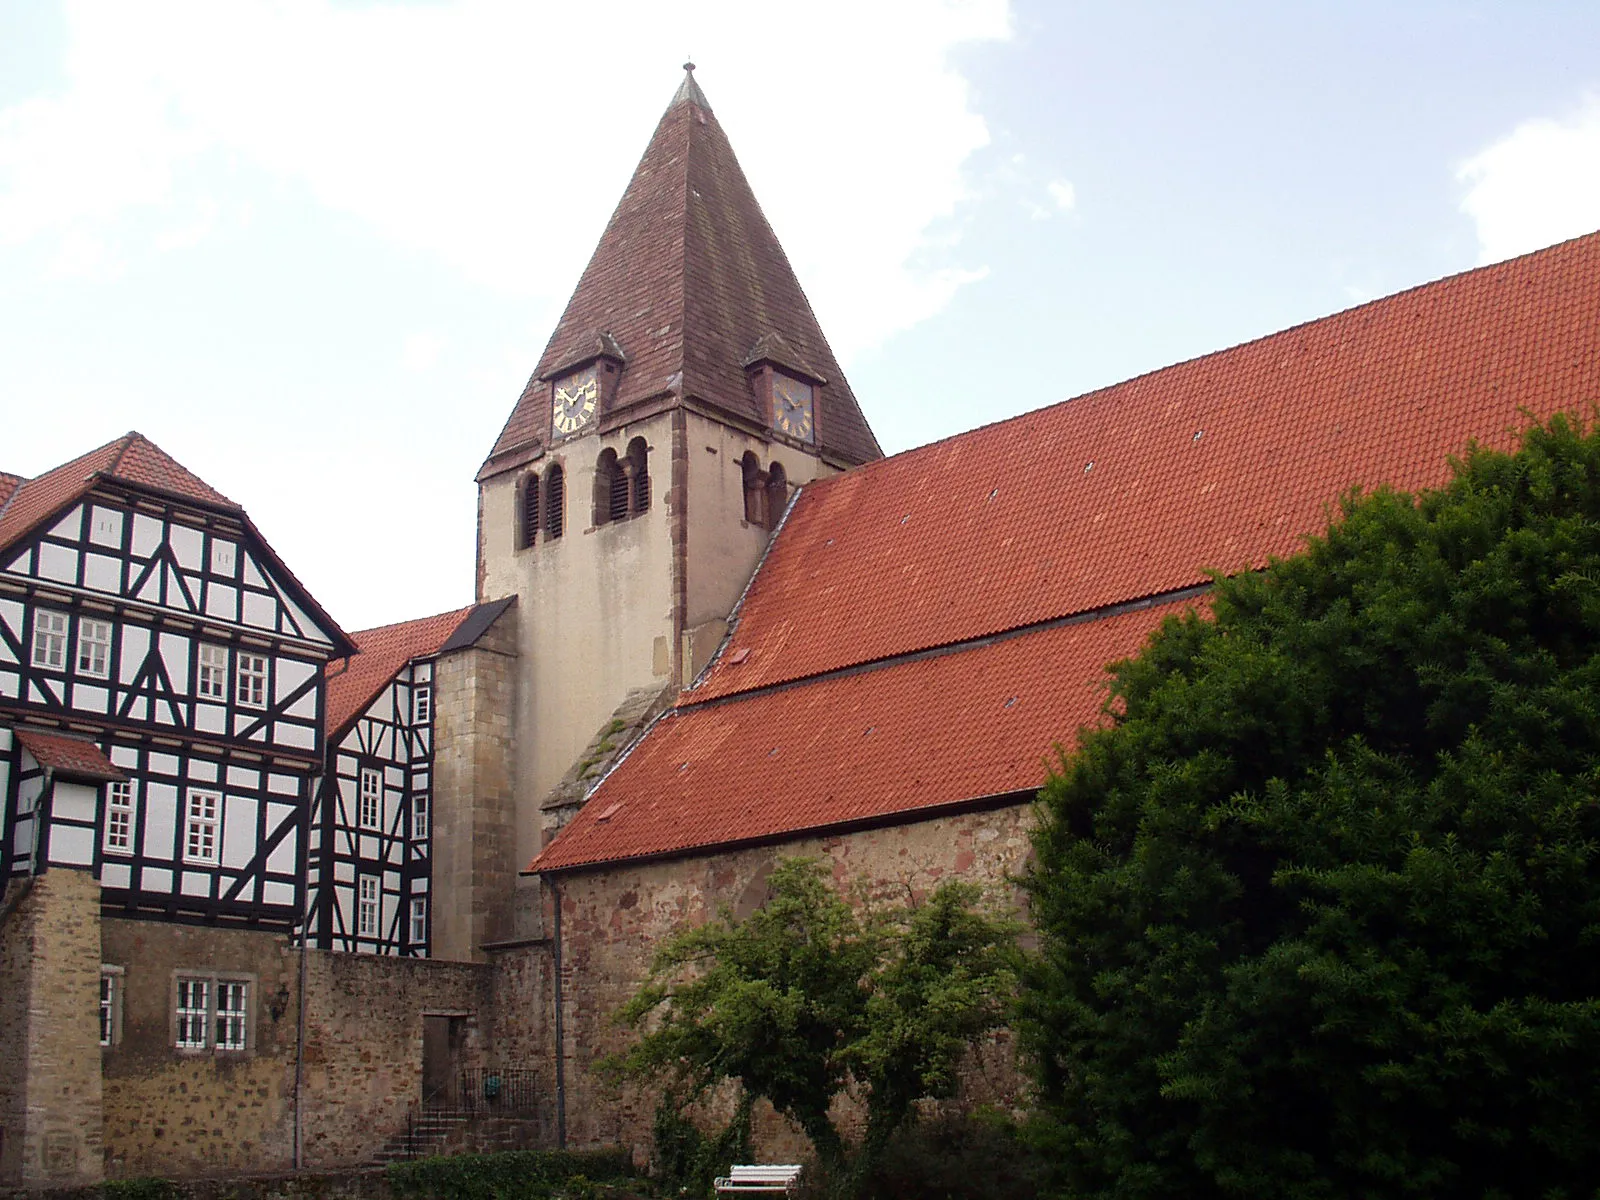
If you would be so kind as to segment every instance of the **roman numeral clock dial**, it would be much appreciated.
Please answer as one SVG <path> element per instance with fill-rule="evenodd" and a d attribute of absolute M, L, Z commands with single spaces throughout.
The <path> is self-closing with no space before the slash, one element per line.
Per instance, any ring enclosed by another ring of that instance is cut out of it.
<path fill-rule="evenodd" d="M 552 415 L 552 424 L 555 431 L 563 435 L 572 434 L 590 422 L 596 412 L 599 394 L 597 368 L 591 367 L 557 381 L 554 388 Z"/>

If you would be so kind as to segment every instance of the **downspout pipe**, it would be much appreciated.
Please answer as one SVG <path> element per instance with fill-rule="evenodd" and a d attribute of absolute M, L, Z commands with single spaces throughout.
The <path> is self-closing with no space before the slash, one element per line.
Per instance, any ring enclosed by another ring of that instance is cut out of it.
<path fill-rule="evenodd" d="M 39 873 L 39 865 L 44 838 L 44 822 L 47 802 L 53 795 L 54 767 L 45 767 L 43 773 L 43 786 L 33 812 L 33 843 L 29 856 L 29 870 L 16 890 L 0 904 L 0 926 L 22 905 L 31 890 Z M 0 879 L 0 896 L 4 895 L 9 879 Z"/>
<path fill-rule="evenodd" d="M 558 1149 L 565 1150 L 567 1145 L 566 1130 L 564 1011 L 562 956 L 562 904 L 559 884 L 552 878 L 551 885 L 554 912 L 553 927 L 553 968 L 556 1116 Z"/>
<path fill-rule="evenodd" d="M 307 885 L 305 891 L 300 932 L 300 948 L 297 990 L 297 1023 L 294 1084 L 293 1167 L 296 1171 L 304 1170 L 303 1131 L 304 1052 L 306 1037 L 306 981 L 308 965 L 309 926 L 313 900 L 311 888 Z M 309 790 L 313 805 L 323 782 L 324 776 L 312 776 Z M 305 880 L 310 872 L 302 871 L 300 879 Z M 309 827 L 303 832 L 309 845 Z"/>

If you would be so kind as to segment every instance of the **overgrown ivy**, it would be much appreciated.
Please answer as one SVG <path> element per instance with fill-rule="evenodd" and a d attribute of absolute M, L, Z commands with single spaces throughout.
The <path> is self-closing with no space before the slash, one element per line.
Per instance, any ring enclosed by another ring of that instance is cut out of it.
<path fill-rule="evenodd" d="M 716 1177 L 728 1174 L 733 1164 L 753 1161 L 751 1139 L 751 1095 L 743 1091 L 733 1117 L 726 1126 L 710 1134 L 705 1133 L 682 1112 L 683 1102 L 675 1093 L 664 1094 L 658 1103 L 653 1122 L 654 1157 L 653 1176 L 665 1196 L 709 1196 Z"/>

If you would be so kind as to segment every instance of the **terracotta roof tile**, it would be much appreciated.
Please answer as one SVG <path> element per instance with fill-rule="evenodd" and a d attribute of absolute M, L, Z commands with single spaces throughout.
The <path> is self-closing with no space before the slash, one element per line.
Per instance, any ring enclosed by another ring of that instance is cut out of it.
<path fill-rule="evenodd" d="M 242 512 L 239 506 L 201 480 L 138 432 L 131 432 L 31 480 L 25 480 L 0 502 L 0 551 L 8 547 L 63 508 L 87 494 L 97 478 L 104 477 L 203 503 L 209 506 Z"/>
<path fill-rule="evenodd" d="M 821 448 L 853 464 L 882 454 L 781 247 L 766 220 L 720 126 L 697 87 L 680 91 L 662 118 L 551 339 L 479 476 L 484 478 L 518 461 L 515 452 L 550 437 L 549 375 L 595 352 L 595 338 L 611 333 L 627 359 L 610 411 L 668 396 L 688 398 L 762 427 L 771 424 L 767 414 L 758 412 L 743 364 L 762 337 L 778 333 L 799 363 L 810 364 L 828 383 L 819 394 L 816 427 Z"/>
<path fill-rule="evenodd" d="M 325 670 L 328 682 L 326 727 L 331 737 L 339 734 L 349 722 L 364 711 L 381 690 L 408 661 L 435 654 L 465 620 L 474 612 L 474 605 L 451 612 L 356 632 L 351 637 L 359 652 L 347 659 L 329 663 Z"/>
<path fill-rule="evenodd" d="M 617 860 L 665 855 L 861 822 L 1037 788 L 1044 780 L 1053 745 L 1096 721 L 1105 698 L 1103 665 L 1132 654 L 1162 618 L 1185 607 L 1175 602 L 1021 634 L 962 649 L 804 683 L 722 703 L 678 707 L 660 720 L 600 786 L 580 813 L 531 864 L 531 870 L 561 870 Z"/>
<path fill-rule="evenodd" d="M 1505 448 L 1529 420 L 1600 400 L 1600 233 L 1438 282 L 845 473 L 803 489 L 742 605 L 729 649 L 687 701 L 703 700 L 1180 588 L 1203 580 L 1206 569 L 1248 570 L 1296 549 L 1348 488 L 1388 483 L 1408 490 L 1440 484 L 1470 439 Z"/>
<path fill-rule="evenodd" d="M 86 739 L 32 729 L 19 728 L 14 731 L 17 740 L 41 766 L 51 768 L 59 773 L 86 779 L 122 781 L 128 776 L 112 763 L 98 746 Z"/>
<path fill-rule="evenodd" d="M 4 472 L 0 472 L 0 510 L 2 510 L 9 499 L 19 485 L 25 481 L 25 477 Z"/>

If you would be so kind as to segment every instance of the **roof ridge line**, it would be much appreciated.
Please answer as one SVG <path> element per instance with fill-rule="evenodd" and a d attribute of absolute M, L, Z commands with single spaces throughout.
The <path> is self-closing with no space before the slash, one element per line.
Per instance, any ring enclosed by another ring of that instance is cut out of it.
<path fill-rule="evenodd" d="M 1088 623 L 1178 601 L 1210 591 L 1215 583 L 1208 581 L 1032 622 L 951 642 L 901 652 L 695 701 L 680 702 L 667 712 L 682 712 L 770 694 L 796 687 L 974 649 L 1055 628 Z"/>
<path fill-rule="evenodd" d="M 134 440 L 143 437 L 136 431 L 130 431 L 121 438 L 116 440 L 122 442 L 121 446 L 116 452 L 111 461 L 101 473 L 108 475 L 115 475 L 123 459 L 131 447 Z"/>

